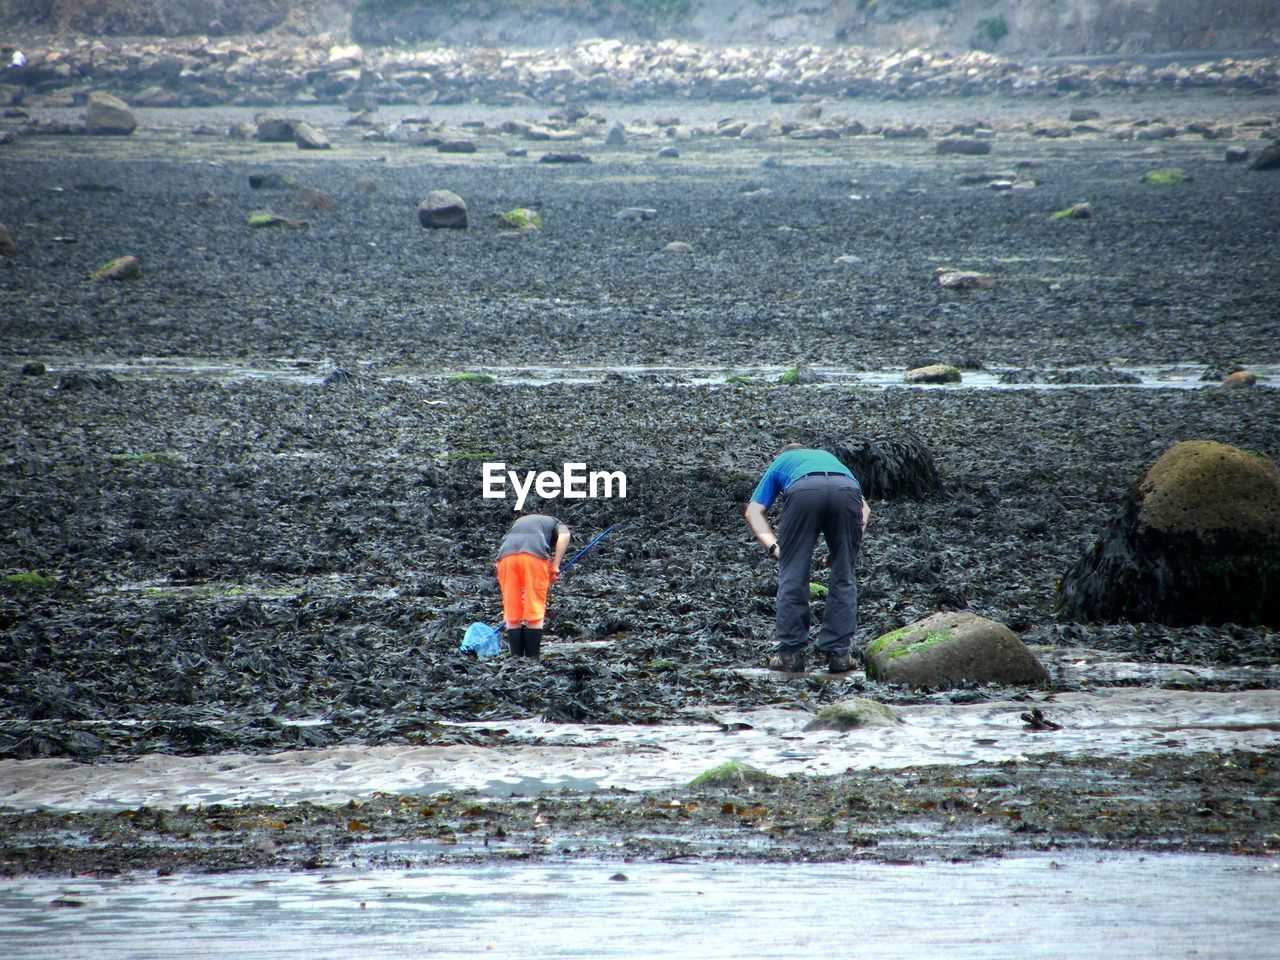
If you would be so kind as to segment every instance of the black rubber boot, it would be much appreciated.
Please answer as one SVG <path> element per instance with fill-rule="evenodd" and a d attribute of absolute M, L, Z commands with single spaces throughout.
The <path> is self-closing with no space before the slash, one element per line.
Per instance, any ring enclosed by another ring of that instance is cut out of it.
<path fill-rule="evenodd" d="M 509 647 L 511 657 L 520 657 L 524 655 L 525 643 L 525 636 L 526 628 L 521 627 L 513 628 L 508 627 L 505 632 Z"/>
<path fill-rule="evenodd" d="M 540 650 L 544 629 L 525 628 L 524 633 L 523 657 L 538 660 L 540 659 Z"/>

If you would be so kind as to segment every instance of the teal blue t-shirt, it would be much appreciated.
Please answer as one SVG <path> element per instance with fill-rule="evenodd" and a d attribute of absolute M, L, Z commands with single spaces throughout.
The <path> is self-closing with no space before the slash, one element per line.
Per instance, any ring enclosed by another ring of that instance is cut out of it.
<path fill-rule="evenodd" d="M 796 449 L 783 452 L 771 463 L 752 494 L 751 501 L 769 508 L 779 494 L 793 481 L 803 476 L 814 473 L 840 473 L 856 480 L 851 472 L 833 455 L 823 450 L 807 449 Z"/>

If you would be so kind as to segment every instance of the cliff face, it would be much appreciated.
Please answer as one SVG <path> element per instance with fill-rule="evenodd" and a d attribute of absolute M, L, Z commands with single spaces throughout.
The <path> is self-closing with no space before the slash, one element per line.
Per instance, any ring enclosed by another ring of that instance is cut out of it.
<path fill-rule="evenodd" d="M 302 35 L 324 32 L 373 44 L 440 42 L 455 45 L 558 46 L 593 37 L 644 40 L 673 38 L 711 45 L 852 45 L 899 48 L 919 46 L 957 50 L 980 48 L 1006 53 L 1056 55 L 1265 50 L 1280 47 L 1280 0 L 0 0 L 0 25 L 12 30 L 97 36 L 280 33 Z"/>

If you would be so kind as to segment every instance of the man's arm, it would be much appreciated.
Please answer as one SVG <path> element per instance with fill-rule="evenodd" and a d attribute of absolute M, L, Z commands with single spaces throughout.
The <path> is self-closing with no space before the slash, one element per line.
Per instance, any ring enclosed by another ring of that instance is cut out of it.
<path fill-rule="evenodd" d="M 752 500 L 747 505 L 744 511 L 744 517 L 756 538 L 772 556 L 778 556 L 778 539 L 767 518 L 767 508 L 762 504 Z"/>
<path fill-rule="evenodd" d="M 864 534 L 871 514 L 871 509 L 868 501 L 864 496 L 862 503 L 862 530 Z"/>
<path fill-rule="evenodd" d="M 556 530 L 556 539 L 554 553 L 551 561 L 550 574 L 550 582 L 554 584 L 558 581 L 561 563 L 568 549 L 571 537 L 571 532 L 569 527 L 563 524 L 558 524 Z"/>

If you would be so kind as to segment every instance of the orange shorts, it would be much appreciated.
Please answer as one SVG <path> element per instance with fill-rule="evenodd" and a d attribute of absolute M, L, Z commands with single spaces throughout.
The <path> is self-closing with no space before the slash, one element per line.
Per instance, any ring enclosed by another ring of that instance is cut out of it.
<path fill-rule="evenodd" d="M 540 623 L 545 619 L 546 604 L 550 583 L 550 573 L 551 561 L 528 553 L 517 553 L 501 558 L 497 564 L 497 578 L 502 592 L 504 617 L 508 627 L 518 627 L 521 622 Z"/>

